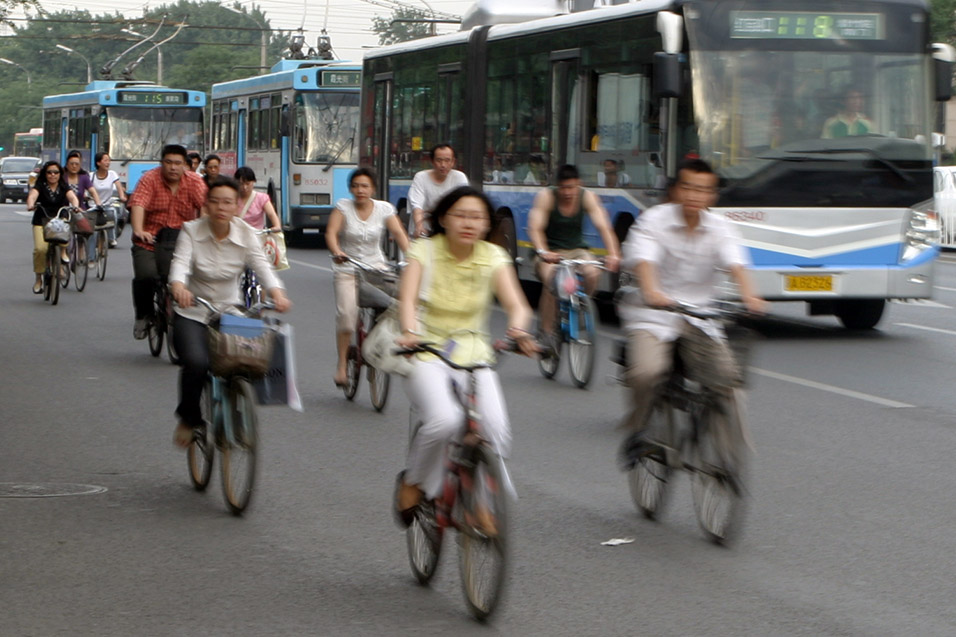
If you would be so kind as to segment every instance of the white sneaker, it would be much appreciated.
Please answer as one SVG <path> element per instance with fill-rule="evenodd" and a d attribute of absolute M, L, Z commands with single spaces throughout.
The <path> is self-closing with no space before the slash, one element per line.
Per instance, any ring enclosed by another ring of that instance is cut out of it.
<path fill-rule="evenodd" d="M 117 242 L 115 239 L 109 241 L 109 247 L 112 248 L 116 247 L 117 246 Z"/>
<path fill-rule="evenodd" d="M 147 326 L 148 324 L 147 319 L 136 319 L 134 323 L 134 327 L 133 331 L 135 340 L 141 340 L 146 338 L 147 334 Z"/>

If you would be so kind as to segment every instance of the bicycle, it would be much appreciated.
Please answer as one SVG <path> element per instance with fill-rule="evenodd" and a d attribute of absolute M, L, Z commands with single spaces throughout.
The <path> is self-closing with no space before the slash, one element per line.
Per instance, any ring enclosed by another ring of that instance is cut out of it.
<path fill-rule="evenodd" d="M 263 290 L 253 269 L 247 267 L 240 278 L 240 285 L 241 297 L 246 308 L 250 308 L 260 303 L 263 298 Z M 274 234 L 278 234 L 282 231 L 269 228 L 260 230 L 257 230 L 255 234 L 259 236 Z M 268 255 L 270 243 L 266 243 L 264 249 Z M 274 251 L 276 246 L 272 243 L 270 248 Z"/>
<path fill-rule="evenodd" d="M 173 306 L 173 299 L 163 278 L 157 277 L 154 282 L 153 306 L 151 315 L 147 317 L 147 336 L 150 353 L 154 357 L 159 357 L 165 340 L 167 356 L 170 362 L 175 365 L 179 362 L 172 336 L 174 311 Z"/>
<path fill-rule="evenodd" d="M 449 445 L 445 462 L 445 475 L 441 494 L 433 501 L 420 503 L 406 532 L 406 541 L 411 569 L 420 584 L 427 585 L 436 572 L 445 531 L 449 527 L 459 532 L 459 571 L 466 602 L 472 615 L 482 621 L 492 614 L 500 600 L 505 581 L 508 553 L 508 512 L 507 493 L 510 482 L 503 460 L 482 433 L 480 419 L 477 409 L 477 385 L 475 371 L 492 367 L 486 363 L 464 366 L 454 363 L 446 353 L 427 343 L 422 343 L 413 348 L 397 350 L 396 354 L 430 353 L 453 369 L 467 372 L 469 381 L 463 397 L 455 391 L 465 411 L 461 435 Z M 416 421 L 413 414 L 410 420 L 410 443 L 422 423 Z M 494 520 L 494 531 L 490 532 L 479 523 L 482 516 Z M 506 347 L 496 344 L 495 350 L 514 349 L 514 343 L 508 343 Z M 488 508 L 486 514 L 479 514 L 478 505 Z"/>
<path fill-rule="evenodd" d="M 109 242 L 109 230 L 115 227 L 115 222 L 111 220 L 103 207 L 96 208 L 96 225 L 94 226 L 95 238 L 95 252 L 94 256 L 96 264 L 96 273 L 97 279 L 101 281 L 105 280 L 107 262 L 108 260 Z"/>
<path fill-rule="evenodd" d="M 62 207 L 53 218 L 45 215 L 48 222 L 54 218 L 59 218 L 63 223 L 63 229 L 67 236 L 66 241 L 47 240 L 47 246 L 44 272 L 41 277 L 41 288 L 44 301 L 49 301 L 52 306 L 58 304 L 61 282 L 67 272 L 68 273 L 67 264 L 61 261 L 60 252 L 66 249 L 73 232 L 68 229 L 71 207 Z M 66 211 L 66 217 L 61 216 Z"/>
<path fill-rule="evenodd" d="M 695 515 L 702 530 L 715 543 L 729 543 L 739 527 L 744 508 L 748 450 L 735 404 L 729 403 L 713 390 L 689 378 L 679 355 L 679 347 L 675 347 L 672 370 L 653 408 L 646 429 L 627 438 L 622 447 L 622 457 L 628 470 L 629 489 L 637 509 L 646 519 L 657 520 L 665 503 L 670 473 L 682 469 L 690 474 Z M 740 316 L 740 311 L 728 305 L 705 309 L 686 304 L 677 304 L 668 310 L 700 319 L 730 323 Z M 742 327 L 743 332 L 730 341 L 738 366 L 745 367 L 748 336 Z M 627 369 L 626 342 L 621 342 L 614 362 Z"/>
<path fill-rule="evenodd" d="M 370 400 L 375 410 L 381 412 L 386 403 L 390 386 L 390 374 L 373 367 L 362 357 L 362 347 L 367 335 L 371 330 L 379 316 L 393 303 L 397 276 L 397 266 L 389 266 L 384 270 L 375 267 L 347 256 L 345 260 L 355 266 L 356 289 L 359 311 L 352 340 L 347 353 L 347 381 L 342 390 L 348 400 L 353 400 L 357 392 L 361 375 L 361 367 L 366 366 Z M 370 281 L 376 279 L 377 284 Z"/>
<path fill-rule="evenodd" d="M 215 376 L 210 372 L 204 385 L 201 404 L 203 425 L 194 430 L 192 441 L 187 449 L 187 461 L 190 478 L 195 490 L 203 492 L 210 481 L 216 447 L 220 453 L 220 474 L 224 498 L 231 513 L 238 516 L 247 508 L 253 491 L 257 471 L 258 427 L 255 391 L 249 378 L 240 374 L 224 378 Z M 253 308 L 241 308 L 246 316 L 259 318 L 262 311 L 275 308 L 271 303 L 261 303 Z M 195 297 L 196 301 L 218 316 L 221 312 L 205 299 Z M 263 322 L 262 329 L 270 329 L 269 323 Z"/>
<path fill-rule="evenodd" d="M 563 344 L 568 343 L 569 371 L 573 382 L 579 388 L 585 388 L 591 380 L 595 356 L 596 332 L 596 313 L 593 301 L 583 288 L 582 275 L 575 270 L 577 266 L 590 265 L 603 266 L 602 262 L 594 260 L 562 259 L 557 263 L 551 283 L 552 291 L 558 306 L 552 334 L 547 336 L 550 345 L 539 359 L 539 368 L 544 378 L 553 379 L 559 368 Z"/>
<path fill-rule="evenodd" d="M 70 240 L 66 247 L 69 258 L 69 265 L 66 271 L 66 275 L 60 279 L 60 284 L 64 289 L 68 287 L 72 275 L 76 290 L 80 292 L 84 291 L 88 277 L 87 236 L 74 231 L 71 234 Z M 78 209 L 74 209 L 70 214 L 84 214 Z"/>

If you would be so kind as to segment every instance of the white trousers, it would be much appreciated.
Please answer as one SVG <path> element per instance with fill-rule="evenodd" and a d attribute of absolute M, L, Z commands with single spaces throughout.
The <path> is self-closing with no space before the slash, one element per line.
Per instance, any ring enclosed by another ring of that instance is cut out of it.
<path fill-rule="evenodd" d="M 405 378 L 405 391 L 421 424 L 411 441 L 407 460 L 405 480 L 407 484 L 418 485 L 430 500 L 440 494 L 443 480 L 445 454 L 448 443 L 462 434 L 465 412 L 452 387 L 452 381 L 456 382 L 459 395 L 463 396 L 468 388 L 468 374 L 450 368 L 440 361 L 417 361 L 411 374 Z M 511 433 L 502 391 L 497 374 L 492 369 L 482 369 L 475 373 L 477 384 L 477 405 L 483 435 L 503 459 L 510 453 Z"/>

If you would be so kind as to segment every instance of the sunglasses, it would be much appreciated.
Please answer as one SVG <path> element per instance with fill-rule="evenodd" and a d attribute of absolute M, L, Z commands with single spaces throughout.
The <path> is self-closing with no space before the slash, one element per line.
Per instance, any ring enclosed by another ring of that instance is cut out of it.
<path fill-rule="evenodd" d="M 51 175 L 59 175 L 60 173 L 60 171 L 55 171 L 49 170 L 45 173 Z"/>

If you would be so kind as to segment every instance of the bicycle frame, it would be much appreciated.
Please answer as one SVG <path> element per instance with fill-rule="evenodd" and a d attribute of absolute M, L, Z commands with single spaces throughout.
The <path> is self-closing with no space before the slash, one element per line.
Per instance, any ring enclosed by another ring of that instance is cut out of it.
<path fill-rule="evenodd" d="M 588 296 L 584 291 L 583 276 L 575 267 L 581 265 L 601 265 L 600 261 L 562 259 L 557 265 L 552 280 L 555 284 L 554 296 L 556 300 L 561 333 L 567 341 L 577 341 L 581 340 L 579 315 L 582 299 Z M 557 286 L 557 281 L 574 281 L 574 290 L 567 289 L 563 296 Z M 586 314 L 586 330 L 591 330 L 595 327 L 590 324 L 592 318 Z"/>

